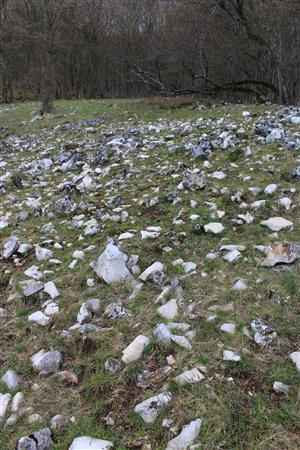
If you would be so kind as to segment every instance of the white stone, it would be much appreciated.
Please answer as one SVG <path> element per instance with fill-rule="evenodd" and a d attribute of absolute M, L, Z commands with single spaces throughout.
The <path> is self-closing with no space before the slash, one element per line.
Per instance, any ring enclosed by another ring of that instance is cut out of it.
<path fill-rule="evenodd" d="M 233 351 L 231 350 L 224 350 L 223 353 L 223 360 L 226 361 L 233 361 L 237 362 L 241 360 L 241 357 Z"/>
<path fill-rule="evenodd" d="M 6 415 L 11 398 L 11 394 L 7 393 L 8 394 L 1 394 L 0 392 L 0 422 L 3 421 Z"/>
<path fill-rule="evenodd" d="M 18 248 L 17 252 L 20 254 L 25 255 L 32 247 L 32 245 L 24 243 L 22 243 Z"/>
<path fill-rule="evenodd" d="M 153 423 L 163 406 L 167 404 L 172 398 L 172 394 L 170 392 L 166 392 L 152 397 L 138 404 L 133 410 L 143 419 L 145 423 Z"/>
<path fill-rule="evenodd" d="M 186 274 L 192 272 L 190 271 L 194 271 L 197 267 L 197 264 L 193 262 L 183 262 L 182 265 Z"/>
<path fill-rule="evenodd" d="M 51 317 L 49 317 L 46 315 L 41 311 L 36 311 L 28 316 L 28 321 L 31 322 L 37 323 L 39 325 L 44 326 L 48 326 L 52 321 Z"/>
<path fill-rule="evenodd" d="M 132 279 L 132 275 L 130 273 L 126 264 L 128 260 L 128 256 L 122 252 L 116 244 L 111 241 L 107 246 L 105 250 L 100 256 L 95 264 L 94 269 L 97 275 L 101 278 L 108 284 L 117 283 L 123 281 Z"/>
<path fill-rule="evenodd" d="M 69 450 L 108 450 L 112 448 L 113 448 L 113 443 L 109 441 L 94 438 L 87 436 L 81 436 L 83 437 L 78 437 L 74 439 L 70 447 L 69 446 Z"/>
<path fill-rule="evenodd" d="M 300 116 L 292 116 L 290 119 L 290 123 L 294 125 L 300 125 Z"/>
<path fill-rule="evenodd" d="M 126 347 L 123 351 L 122 361 L 126 364 L 128 364 L 137 360 L 141 358 L 142 355 L 145 348 L 150 342 L 149 338 L 143 335 L 140 335 L 135 338 L 133 342 Z"/>
<path fill-rule="evenodd" d="M 17 412 L 20 408 L 21 403 L 23 403 L 24 399 L 24 394 L 21 392 L 19 392 L 15 394 L 12 400 L 11 407 L 11 411 L 13 412 Z"/>
<path fill-rule="evenodd" d="M 51 351 L 47 352 L 43 349 L 31 356 L 32 367 L 41 375 L 47 375 L 55 372 L 60 368 L 62 361 L 62 356 L 60 352 L 56 351 Z"/>
<path fill-rule="evenodd" d="M 199 433 L 200 429 L 202 425 L 202 419 L 196 419 L 183 427 L 181 433 L 167 444 L 166 450 L 188 450 L 191 446 L 197 437 Z"/>
<path fill-rule="evenodd" d="M 2 318 L 7 317 L 8 313 L 8 311 L 6 309 L 2 308 L 0 308 L 0 318 Z"/>
<path fill-rule="evenodd" d="M 41 247 L 38 245 L 37 245 L 35 250 L 36 260 L 40 262 L 47 261 L 53 257 L 53 252 L 48 249 Z"/>
<path fill-rule="evenodd" d="M 220 180 L 222 180 L 226 178 L 226 174 L 224 172 L 218 171 L 216 171 L 212 173 L 211 176 L 213 178 Z"/>
<path fill-rule="evenodd" d="M 161 317 L 165 318 L 167 320 L 173 320 L 177 317 L 178 313 L 178 306 L 176 300 L 177 299 L 172 299 L 157 309 L 157 311 Z"/>
<path fill-rule="evenodd" d="M 264 189 L 264 193 L 268 195 L 272 195 L 277 189 L 277 185 L 275 184 L 271 184 L 265 187 L 267 188 Z"/>
<path fill-rule="evenodd" d="M 233 262 L 237 260 L 241 257 L 241 253 L 237 250 L 233 250 L 229 252 L 222 258 L 225 260 L 229 262 Z"/>
<path fill-rule="evenodd" d="M 55 284 L 53 281 L 48 281 L 50 282 L 45 283 L 44 288 L 44 292 L 48 294 L 51 298 L 52 299 L 54 299 L 61 295 Z"/>
<path fill-rule="evenodd" d="M 33 265 L 24 271 L 24 274 L 30 278 L 37 280 L 38 280 L 42 279 L 43 275 L 42 273 L 37 266 Z"/>
<path fill-rule="evenodd" d="M 59 313 L 59 306 L 58 304 L 54 302 L 49 302 L 44 310 L 44 314 L 47 314 L 45 315 L 50 316 L 55 315 Z"/>
<path fill-rule="evenodd" d="M 153 333 L 154 336 L 156 340 L 165 344 L 168 345 L 170 344 L 172 336 L 169 326 L 163 323 L 160 323 L 155 329 Z"/>
<path fill-rule="evenodd" d="M 134 234 L 129 232 L 127 232 L 120 234 L 120 236 L 118 238 L 119 240 L 123 240 L 130 239 L 134 237 Z"/>
<path fill-rule="evenodd" d="M 230 334 L 234 334 L 236 330 L 236 325 L 232 323 L 223 323 L 225 324 L 221 325 L 220 330 L 226 333 Z"/>
<path fill-rule="evenodd" d="M 224 231 L 224 227 L 221 223 L 213 222 L 206 225 L 204 225 L 204 231 L 206 232 L 210 232 L 214 234 L 219 234 L 223 232 Z"/>
<path fill-rule="evenodd" d="M 199 369 L 195 368 L 192 369 L 187 371 L 186 371 L 179 375 L 174 378 L 174 380 L 177 384 L 182 385 L 191 384 L 200 382 L 205 378 L 203 374 L 201 373 Z"/>
<path fill-rule="evenodd" d="M 83 303 L 81 306 L 79 311 L 77 315 L 77 322 L 81 324 L 85 323 L 90 321 L 92 317 L 92 313 L 91 310 L 87 307 L 86 303 Z"/>
<path fill-rule="evenodd" d="M 279 199 L 278 202 L 279 205 L 284 207 L 286 210 L 290 210 L 290 209 L 292 202 L 290 198 L 288 197 L 283 197 Z"/>
<path fill-rule="evenodd" d="M 93 219 L 91 220 L 85 224 L 84 235 L 87 236 L 93 236 L 99 232 L 101 228 L 96 219 Z"/>
<path fill-rule="evenodd" d="M 179 346 L 186 349 L 192 349 L 192 347 L 188 339 L 184 336 L 176 335 L 172 335 L 171 338 L 171 340 L 177 344 Z"/>
<path fill-rule="evenodd" d="M 270 132 L 266 138 L 266 142 L 268 143 L 273 141 L 275 140 L 279 140 L 283 138 L 285 133 L 284 134 L 284 130 L 280 128 L 275 128 Z"/>
<path fill-rule="evenodd" d="M 252 155 L 252 151 L 250 147 L 249 146 L 245 148 L 244 151 L 244 156 L 246 157 L 250 157 Z"/>
<path fill-rule="evenodd" d="M 273 384 L 273 390 L 277 393 L 282 393 L 287 394 L 289 389 L 289 386 L 281 382 L 279 382 L 275 381 Z"/>
<path fill-rule="evenodd" d="M 72 257 L 79 260 L 84 260 L 85 256 L 85 253 L 83 251 L 77 250 L 73 252 Z"/>
<path fill-rule="evenodd" d="M 78 262 L 78 261 L 79 260 L 76 259 L 72 260 L 73 261 L 69 264 L 68 268 L 72 270 L 73 269 L 74 269 Z"/>
<path fill-rule="evenodd" d="M 299 373 L 300 371 L 300 351 L 298 351 L 291 353 L 289 356 L 290 358 L 296 366 L 296 367 Z"/>
<path fill-rule="evenodd" d="M 142 240 L 149 239 L 155 239 L 159 237 L 161 233 L 154 231 L 141 230 L 141 236 Z"/>
<path fill-rule="evenodd" d="M 43 420 L 41 416 L 42 415 L 36 414 L 38 413 L 34 413 L 29 416 L 28 416 L 27 420 L 28 424 L 34 424 L 32 423 L 42 422 Z"/>
<path fill-rule="evenodd" d="M 5 260 L 6 259 L 10 258 L 17 249 L 18 247 L 18 239 L 14 236 L 4 243 L 2 256 Z"/>
<path fill-rule="evenodd" d="M 21 281 L 19 284 L 23 292 L 23 295 L 27 297 L 28 297 L 37 293 L 41 290 L 43 289 L 44 285 L 42 282 L 33 280 L 24 280 L 26 281 Z"/>
<path fill-rule="evenodd" d="M 19 386 L 20 380 L 20 379 L 16 372 L 13 370 L 7 370 L 5 374 L 3 375 L 1 379 L 6 385 L 8 389 L 14 389 Z"/>
<path fill-rule="evenodd" d="M 246 250 L 246 247 L 242 245 L 228 244 L 230 245 L 222 245 L 220 249 L 220 251 L 224 251 L 225 250 L 231 252 L 229 251 L 239 250 L 237 251 L 242 252 Z"/>
<path fill-rule="evenodd" d="M 259 200 L 254 202 L 250 205 L 253 210 L 257 210 L 261 208 L 264 208 L 266 204 L 266 201 L 264 200 Z"/>
<path fill-rule="evenodd" d="M 143 281 L 147 281 L 148 278 L 155 273 L 159 271 L 163 271 L 164 269 L 164 265 L 160 262 L 156 261 L 143 272 L 139 277 L 139 279 Z"/>
<path fill-rule="evenodd" d="M 232 288 L 234 290 L 240 291 L 245 290 L 249 287 L 247 285 L 244 281 L 245 280 L 240 279 L 236 281 Z"/>
<path fill-rule="evenodd" d="M 285 242 L 279 244 L 269 251 L 268 250 L 266 259 L 262 262 L 262 266 L 268 267 L 272 267 L 279 263 L 290 264 L 294 263 L 300 256 L 300 247 L 296 244 Z"/>
<path fill-rule="evenodd" d="M 183 332 L 187 332 L 191 327 L 191 325 L 187 323 L 172 322 L 168 323 L 169 330 L 179 330 Z"/>
<path fill-rule="evenodd" d="M 265 226 L 274 232 L 280 231 L 282 229 L 292 229 L 293 225 L 293 222 L 290 221 L 280 217 L 272 217 L 267 220 L 259 222 L 261 223 L 261 225 Z"/>
<path fill-rule="evenodd" d="M 205 258 L 208 261 L 212 261 L 216 259 L 217 259 L 218 255 L 215 253 L 211 252 L 207 254 Z"/>

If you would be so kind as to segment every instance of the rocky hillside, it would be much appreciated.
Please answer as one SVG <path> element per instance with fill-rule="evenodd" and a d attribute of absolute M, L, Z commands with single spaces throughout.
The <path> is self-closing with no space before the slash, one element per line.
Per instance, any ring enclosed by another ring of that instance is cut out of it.
<path fill-rule="evenodd" d="M 271 106 L 231 105 L 210 107 L 199 105 L 163 110 L 137 102 L 78 101 L 56 103 L 56 116 L 41 120 L 37 115 L 38 105 L 33 103 L 1 106 L 0 177 L 0 276 L 0 450 L 60 450 L 141 449 L 145 450 L 230 449 L 299 449 L 300 343 L 299 273 L 300 241 L 300 109 Z"/>

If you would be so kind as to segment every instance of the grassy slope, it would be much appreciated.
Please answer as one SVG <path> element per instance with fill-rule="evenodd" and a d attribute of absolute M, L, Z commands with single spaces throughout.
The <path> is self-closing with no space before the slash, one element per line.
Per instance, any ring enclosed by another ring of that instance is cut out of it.
<path fill-rule="evenodd" d="M 278 193 L 268 201 L 267 208 L 256 213 L 254 224 L 236 228 L 231 221 L 240 211 L 229 201 L 209 190 L 193 193 L 186 191 L 180 192 L 183 202 L 173 207 L 167 202 L 150 209 L 138 206 L 133 200 L 147 194 L 150 198 L 175 189 L 181 179 L 158 175 L 159 167 L 164 166 L 178 173 L 177 165 L 179 161 L 202 168 L 202 161 L 190 161 L 185 154 L 169 155 L 163 147 L 150 153 L 150 159 L 140 159 L 138 151 L 131 157 L 139 174 L 131 179 L 122 194 L 134 223 L 115 224 L 107 223 L 101 233 L 84 241 L 97 246 L 72 272 L 68 267 L 74 249 L 81 249 L 80 230 L 70 231 L 62 216 L 53 219 L 59 240 L 73 245 L 62 250 L 55 250 L 55 257 L 64 261 L 58 269 L 47 263 L 41 264 L 40 268 L 55 270 L 54 279 L 62 294 L 59 300 L 61 311 L 53 326 L 48 329 L 28 325 L 27 315 L 39 308 L 35 300 L 5 305 L 6 294 L 4 287 L 0 294 L 0 306 L 9 308 L 9 318 L 0 327 L 0 341 L 2 369 L 15 368 L 24 381 L 22 388 L 27 403 L 43 416 L 45 427 L 54 414 L 75 415 L 77 422 L 56 433 L 54 449 L 65 450 L 75 436 L 88 435 L 113 440 L 117 450 L 137 448 L 138 442 L 150 442 L 153 449 L 162 450 L 171 436 L 161 425 L 160 418 L 152 425 L 145 425 L 132 410 L 139 401 L 160 391 L 165 381 L 160 381 L 145 391 L 136 386 L 136 375 L 142 369 L 155 369 L 166 365 L 165 357 L 171 353 L 176 357 L 176 364 L 168 381 L 174 398 L 160 417 L 170 416 L 180 426 L 199 416 L 205 421 L 198 438 L 204 449 L 299 449 L 299 415 L 298 392 L 300 378 L 288 357 L 288 353 L 299 348 L 299 266 L 295 264 L 289 273 L 276 272 L 259 266 L 259 257 L 253 245 L 273 243 L 267 230 L 259 225 L 260 220 L 276 215 L 295 221 L 293 232 L 280 231 L 280 240 L 300 241 L 300 226 L 297 220 L 299 209 L 299 193 L 292 198 L 296 208 L 288 213 L 277 206 Z M 187 231 L 187 238 L 183 245 L 174 247 L 171 253 L 160 254 L 155 242 L 141 241 L 139 233 L 123 246 L 128 254 L 139 254 L 142 270 L 156 259 L 167 264 L 169 278 L 182 273 L 172 265 L 172 261 L 180 257 L 199 264 L 197 275 L 185 279 L 183 283 L 185 300 L 197 301 L 196 318 L 190 322 L 196 332 L 192 351 L 181 350 L 177 347 L 166 349 L 156 343 L 150 345 L 142 361 L 125 368 L 114 376 L 106 375 L 102 366 L 108 357 L 120 357 L 121 351 L 137 334 L 144 333 L 150 336 L 153 329 L 160 321 L 154 301 L 160 290 L 148 285 L 134 302 L 128 302 L 129 289 L 125 286 L 106 286 L 98 280 L 95 288 L 86 288 L 86 277 L 93 274 L 88 264 L 97 258 L 104 247 L 107 236 L 113 236 L 132 228 L 140 230 L 150 225 L 160 225 L 163 229 L 159 243 L 170 244 L 163 235 L 172 228 L 172 221 L 183 207 L 186 224 L 176 227 L 176 231 Z M 160 120 L 164 121 L 225 117 L 229 121 L 241 120 L 241 107 L 220 107 L 199 112 L 186 108 L 175 110 L 159 110 L 140 102 L 118 101 L 84 101 L 57 101 L 57 116 L 47 122 L 29 122 L 38 107 L 35 103 L 15 104 L 6 111 L 1 106 L 0 117 L 18 136 L 32 131 L 40 136 L 42 148 L 51 143 L 54 152 L 62 146 L 62 141 L 88 140 L 90 136 L 66 133 L 61 137 L 46 129 L 60 123 L 105 115 L 105 122 L 98 127 L 99 131 L 110 129 L 119 132 L 130 117 L 132 125 Z M 230 176 L 221 181 L 213 180 L 214 184 L 233 188 L 264 187 L 273 181 L 283 188 L 295 187 L 294 183 L 284 180 L 285 172 L 295 164 L 295 154 L 286 154 L 274 146 L 252 147 L 253 157 L 246 161 L 239 149 L 215 153 L 209 171 L 228 169 L 233 161 L 238 167 L 230 167 Z M 67 340 L 60 336 L 60 331 L 72 325 L 82 302 L 91 297 L 99 297 L 105 305 L 119 297 L 134 314 L 128 322 L 97 321 L 105 327 L 99 335 L 77 336 Z M 65 369 L 71 369 L 79 376 L 80 384 L 75 387 L 58 386 L 56 376 L 42 380 L 31 371 L 30 356 L 41 348 L 51 348 L 63 351 Z M 204 201 L 215 201 L 226 214 L 222 222 L 226 228 L 224 236 L 194 235 L 188 216 L 199 213 L 204 222 L 210 220 L 210 212 Z M 259 316 L 275 327 L 279 337 L 269 349 L 260 349 L 243 336 L 242 328 Z M 217 250 L 222 242 L 243 244 L 248 248 L 236 264 L 224 263 L 221 258 L 209 263 L 204 258 L 208 251 Z M 206 380 L 197 386 L 178 387 L 171 381 L 174 376 L 198 364 L 207 366 Z M 13 427 L 0 430 L 0 449 L 13 449 L 17 438 L 42 425 L 27 425 L 25 419 Z M 40 216 L 20 224 L 21 240 L 37 242 L 40 238 L 39 227 L 51 220 Z M 233 302 L 234 312 L 219 312 L 216 322 L 206 322 L 209 305 Z M 234 348 L 242 357 L 241 364 L 223 363 L 222 348 Z M 288 396 L 275 396 L 271 389 L 273 381 L 281 381 L 291 386 Z M 232 319 L 238 325 L 235 336 L 227 336 L 219 331 L 219 325 Z M 233 293 L 230 289 L 235 279 L 239 277 L 246 279 L 250 288 L 244 293 Z M 18 279 L 24 279 L 23 270 L 36 262 L 32 254 L 26 260 L 24 267 L 12 268 Z M 257 171 L 253 160 L 257 160 L 267 153 L 277 157 L 274 161 L 263 163 Z M 50 187 L 49 194 L 65 175 L 45 175 Z M 99 192 L 88 201 L 99 208 L 105 198 L 105 193 Z M 247 110 L 257 114 L 264 113 L 266 107 L 247 106 Z M 107 427 L 103 419 L 111 411 L 115 426 Z M 33 381 L 39 383 L 42 389 L 34 393 L 30 387 Z M 20 199 L 26 195 L 26 189 L 21 191 L 11 186 Z M 239 174 L 253 176 L 251 182 L 244 182 Z M 111 174 L 118 175 L 125 166 L 116 166 Z M 275 168 L 274 176 L 264 170 L 270 165 Z M 190 206 L 191 198 L 200 203 L 194 210 Z M 255 199 L 246 192 L 246 201 L 250 203 Z M 11 227 L 3 232 L 3 237 L 11 235 Z M 201 269 L 208 273 L 207 279 L 200 276 Z M 45 188 L 43 199 L 47 198 L 49 188 Z M 263 281 L 258 286 L 255 281 L 258 277 Z M 19 158 L 28 157 L 25 151 Z M 0 384 L 0 392 L 7 390 Z M 233 377 L 234 383 L 227 378 Z"/>

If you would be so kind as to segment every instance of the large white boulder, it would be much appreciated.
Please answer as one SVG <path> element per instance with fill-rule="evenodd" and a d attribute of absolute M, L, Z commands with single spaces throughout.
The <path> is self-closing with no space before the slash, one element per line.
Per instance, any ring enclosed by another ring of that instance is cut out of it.
<path fill-rule="evenodd" d="M 128 256 L 119 249 L 118 245 L 111 241 L 107 246 L 105 250 L 99 257 L 97 261 L 94 266 L 94 269 L 97 275 L 104 280 L 107 284 L 117 283 L 122 281 L 131 279 L 132 277 L 127 266 Z"/>

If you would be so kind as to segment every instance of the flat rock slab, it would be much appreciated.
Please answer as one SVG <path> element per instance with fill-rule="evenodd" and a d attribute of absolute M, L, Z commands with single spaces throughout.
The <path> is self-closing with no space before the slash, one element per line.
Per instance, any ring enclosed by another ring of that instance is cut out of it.
<path fill-rule="evenodd" d="M 293 222 L 290 221 L 280 217 L 272 217 L 267 220 L 259 222 L 261 223 L 261 225 L 265 226 L 270 230 L 274 232 L 277 232 L 283 229 L 289 229 L 291 230 L 293 226 Z"/>
<path fill-rule="evenodd" d="M 37 293 L 43 289 L 44 288 L 44 284 L 42 282 L 33 280 L 27 280 L 19 282 L 19 286 L 21 287 L 24 297 L 28 297 Z"/>
<path fill-rule="evenodd" d="M 69 446 L 69 450 L 108 450 L 112 448 L 113 448 L 113 443 L 109 441 L 105 440 L 98 439 L 87 436 L 83 436 L 74 439 L 70 447 Z"/>

